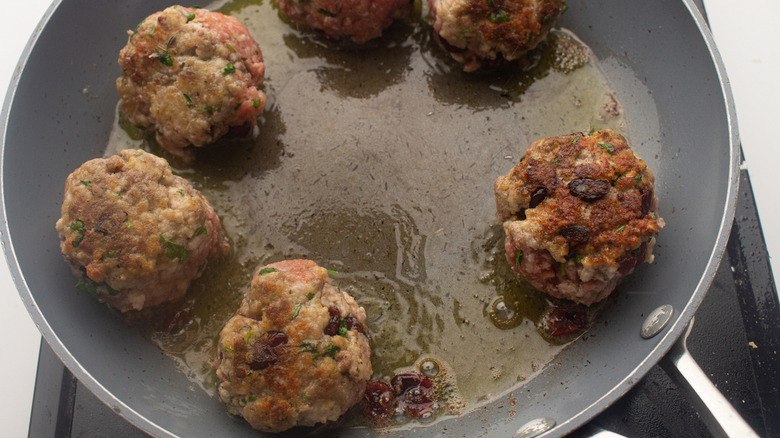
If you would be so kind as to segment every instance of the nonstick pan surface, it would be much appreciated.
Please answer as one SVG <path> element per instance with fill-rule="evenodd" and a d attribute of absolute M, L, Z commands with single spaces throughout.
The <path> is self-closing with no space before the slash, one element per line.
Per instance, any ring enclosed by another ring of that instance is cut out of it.
<path fill-rule="evenodd" d="M 546 417 L 558 423 L 552 434 L 571 432 L 623 394 L 655 364 L 677 339 L 701 302 L 721 257 L 733 215 L 737 169 L 738 143 L 731 99 L 722 68 L 705 25 L 692 3 L 677 1 L 633 2 L 615 1 L 573 2 L 559 23 L 593 49 L 605 77 L 625 109 L 628 138 L 655 172 L 662 216 L 668 225 L 661 231 L 655 264 L 643 267 L 621 286 L 587 335 L 569 345 L 532 379 L 509 387 L 461 415 L 389 435 L 419 436 L 492 434 L 509 437 L 529 420 Z M 3 114 L 2 197 L 3 201 L 4 249 L 21 296 L 44 337 L 72 372 L 115 411 L 154 436 L 261 436 L 239 420 L 226 416 L 223 404 L 189 380 L 176 364 L 133 326 L 88 297 L 72 291 L 74 280 L 60 256 L 54 223 L 59 216 L 64 178 L 84 161 L 103 155 L 116 122 L 116 56 L 126 39 L 124 32 L 150 13 L 168 6 L 158 2 L 62 1 L 44 21 L 45 25 L 22 61 L 22 74 L 9 92 Z M 535 127 L 533 109 L 522 105 L 534 99 L 527 93 L 517 101 L 498 105 L 483 95 L 436 94 L 452 80 L 470 80 L 456 70 L 441 70 L 441 60 L 420 59 L 422 64 L 396 71 L 391 64 L 384 71 L 390 84 L 367 83 L 367 90 L 333 94 L 333 109 L 360 133 L 360 116 L 349 112 L 349 105 L 380 99 L 387 90 L 420 74 L 420 102 L 389 99 L 382 108 L 419 106 L 422 120 L 415 125 L 388 117 L 377 117 L 378 148 L 387 148 L 386 138 L 416 139 L 439 129 L 438 139 L 471 122 L 452 109 L 468 108 L 468 117 L 506 117 L 507 122 L 489 124 L 489 131 L 462 130 L 503 146 L 515 159 L 535 138 L 582 130 L 582 122 Z M 467 152 L 480 170 L 466 179 L 472 186 L 508 170 L 513 162 L 487 154 L 476 142 Z M 653 309 L 665 304 L 672 305 L 676 313 L 665 331 L 648 341 L 639 336 L 640 325 Z M 327 91 L 346 67 L 333 57 L 326 69 L 312 70 L 311 81 Z M 287 135 L 313 128 L 326 142 L 339 134 L 319 120 L 285 125 Z M 478 198 L 462 210 L 478 218 L 492 216 L 489 186 L 486 199 Z M 410 59 L 429 41 L 404 37 L 398 48 Z M 307 78 L 274 73 L 269 63 L 268 86 Z M 286 88 L 278 87 L 278 95 L 269 92 L 271 108 L 283 109 Z M 369 436 L 378 433 L 368 429 L 347 429 L 336 432 L 345 436 Z M 341 158 L 335 151 L 317 164 L 324 170 Z M 415 169 L 414 144 L 410 144 L 409 169 L 424 175 L 426 169 Z M 339 193 L 339 199 L 357 197 L 355 185 Z M 299 46 L 295 55 L 305 61 L 307 52 Z M 467 345 L 463 355 L 479 349 L 479 345 Z M 401 124 L 391 131 L 379 123 Z M 276 44 L 257 38 L 263 47 Z M 364 205 L 366 197 L 349 201 Z M 259 164 L 258 172 L 270 172 Z"/>

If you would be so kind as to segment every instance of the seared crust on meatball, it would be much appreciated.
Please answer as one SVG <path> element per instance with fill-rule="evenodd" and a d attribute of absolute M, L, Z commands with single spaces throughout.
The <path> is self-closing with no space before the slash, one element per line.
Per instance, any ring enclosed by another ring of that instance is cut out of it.
<path fill-rule="evenodd" d="M 652 264 L 655 236 L 665 223 L 657 214 L 657 199 L 654 195 L 654 176 L 644 161 L 630 149 L 624 137 L 608 129 L 590 135 L 576 134 L 541 139 L 533 143 L 509 174 L 497 178 L 494 183 L 498 218 L 505 228 L 507 258 L 513 269 L 522 275 L 535 287 L 553 296 L 588 305 L 602 300 L 612 292 L 619 280 L 644 261 Z"/>
<path fill-rule="evenodd" d="M 275 0 L 283 14 L 292 21 L 320 30 L 332 38 L 337 39 L 349 37 L 356 43 L 362 43 L 381 36 L 383 31 L 392 24 L 393 20 L 406 17 L 411 12 L 413 1 L 407 0 L 313 0 L 309 1 L 291 0 Z"/>
<path fill-rule="evenodd" d="M 365 327 L 365 312 L 352 297 L 331 284 L 326 270 L 307 260 L 292 260 L 275 263 L 261 268 L 256 272 L 239 308 L 220 333 L 217 359 L 215 363 L 219 395 L 226 404 L 230 413 L 244 417 L 253 428 L 267 432 L 278 432 L 297 426 L 310 426 L 336 420 L 363 397 L 367 382 L 372 373 L 369 343 Z"/>
<path fill-rule="evenodd" d="M 464 64 L 464 71 L 474 71 L 484 64 L 494 66 L 506 61 L 516 60 L 538 45 L 557 21 L 564 9 L 565 0 L 428 0 L 431 21 L 434 28 L 434 39 L 457 61 Z"/>
<path fill-rule="evenodd" d="M 120 52 L 119 61 L 123 74 L 116 81 L 122 109 L 132 123 L 154 131 L 159 144 L 173 154 L 186 157 L 184 149 L 189 146 L 199 147 L 215 141 L 233 128 L 254 126 L 258 115 L 263 111 L 266 101 L 265 93 L 257 89 L 263 82 L 265 68 L 260 48 L 244 25 L 235 18 L 206 10 L 174 6 L 146 17 L 130 34 L 127 44 Z"/>
<path fill-rule="evenodd" d="M 141 309 L 180 299 L 184 296 L 192 280 L 200 276 L 210 255 L 225 254 L 229 248 L 223 238 L 219 219 L 207 200 L 185 180 L 171 173 L 171 168 L 165 160 L 140 150 L 123 150 L 116 156 L 88 161 L 68 176 L 61 211 L 62 215 L 55 225 L 61 240 L 60 247 L 66 261 L 79 281 L 78 287 L 123 312 Z"/>

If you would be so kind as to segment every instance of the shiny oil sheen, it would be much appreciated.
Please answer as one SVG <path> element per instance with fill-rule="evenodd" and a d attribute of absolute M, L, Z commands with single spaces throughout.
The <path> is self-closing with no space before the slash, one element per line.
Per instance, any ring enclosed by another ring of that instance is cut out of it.
<path fill-rule="evenodd" d="M 107 156 L 127 147 L 142 148 L 168 159 L 177 174 L 187 179 L 208 198 L 219 215 L 232 248 L 230 256 L 208 266 L 203 277 L 195 282 L 186 301 L 155 312 L 150 336 L 199 385 L 214 395 L 214 374 L 209 361 L 215 355 L 218 332 L 237 307 L 256 267 L 283 259 L 308 258 L 337 273 L 331 275 L 332 282 L 355 297 L 367 311 L 375 379 L 388 380 L 395 372 L 432 359 L 453 375 L 458 402 L 448 404 L 452 410 L 476 405 L 531 378 L 566 345 L 544 338 L 536 328 L 541 316 L 554 303 L 512 273 L 503 255 L 503 231 L 496 221 L 492 181 L 512 168 L 532 141 L 542 137 L 609 127 L 628 136 L 625 114 L 590 50 L 566 30 L 558 30 L 523 62 L 466 75 L 433 41 L 425 11 L 417 4 L 415 19 L 393 25 L 382 39 L 361 46 L 331 42 L 282 20 L 269 1 L 246 1 L 223 4 L 218 10 L 235 16 L 245 23 L 262 48 L 266 67 L 264 90 L 269 100 L 257 130 L 242 139 L 225 139 L 196 153 L 195 161 L 188 164 L 162 150 L 152 138 L 123 123 L 121 113 L 106 150 Z"/>

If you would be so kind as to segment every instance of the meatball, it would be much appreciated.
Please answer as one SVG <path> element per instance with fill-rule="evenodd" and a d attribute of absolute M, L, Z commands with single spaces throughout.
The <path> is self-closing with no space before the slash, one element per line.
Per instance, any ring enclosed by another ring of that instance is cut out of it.
<path fill-rule="evenodd" d="M 537 46 L 547 35 L 565 8 L 565 0 L 428 0 L 431 21 L 434 29 L 434 38 L 455 60 L 463 64 L 464 71 L 471 72 L 483 65 L 494 66 L 506 61 L 516 60 Z"/>
<path fill-rule="evenodd" d="M 589 135 L 575 134 L 540 139 L 529 147 L 520 161 L 507 175 L 498 177 L 494 183 L 498 220 L 504 225 L 506 254 L 511 267 L 536 288 L 558 298 L 563 298 L 587 305 L 603 300 L 613 291 L 620 279 L 629 274 L 643 261 L 652 263 L 655 237 L 665 222 L 657 214 L 657 199 L 654 194 L 654 176 L 644 161 L 631 150 L 624 137 L 610 130 L 602 130 Z"/>
<path fill-rule="evenodd" d="M 206 10 L 174 6 L 146 17 L 130 34 L 127 44 L 120 52 L 119 61 L 123 73 L 116 81 L 121 103 L 121 108 L 132 123 L 156 131 L 156 139 L 163 148 L 178 156 L 188 156 L 184 149 L 190 146 L 199 147 L 213 142 L 231 130 L 245 130 L 255 125 L 257 116 L 264 110 L 266 95 L 257 88 L 263 83 L 265 68 L 260 48 L 243 24 L 235 18 Z"/>
<path fill-rule="evenodd" d="M 275 0 L 284 15 L 292 21 L 320 30 L 332 38 L 337 39 L 349 37 L 356 43 L 362 43 L 381 36 L 383 30 L 390 26 L 394 19 L 404 18 L 409 14 L 412 8 L 413 1 L 409 0 L 313 0 L 309 1 L 291 0 Z"/>
<path fill-rule="evenodd" d="M 200 276 L 210 256 L 226 253 L 229 248 L 223 238 L 219 219 L 207 200 L 184 179 L 173 175 L 166 160 L 140 150 L 122 150 L 119 155 L 86 162 L 67 177 L 60 219 L 56 223 L 62 254 L 79 282 L 77 287 L 121 311 L 138 310 L 176 300 L 184 296 L 192 280 Z"/>
<path fill-rule="evenodd" d="M 308 260 L 292 260 L 275 263 L 261 268 L 256 272 L 237 312 L 226 324 L 220 333 L 217 359 L 215 363 L 219 395 L 226 404 L 230 413 L 244 417 L 254 429 L 269 432 L 278 432 L 297 426 L 309 426 L 336 420 L 363 397 L 367 383 L 372 373 L 369 342 L 365 326 L 365 312 L 351 296 L 332 285 L 325 269 Z"/>

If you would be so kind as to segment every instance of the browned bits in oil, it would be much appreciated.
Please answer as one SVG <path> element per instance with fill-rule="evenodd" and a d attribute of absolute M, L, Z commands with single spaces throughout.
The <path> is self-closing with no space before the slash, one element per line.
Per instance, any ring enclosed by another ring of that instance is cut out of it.
<path fill-rule="evenodd" d="M 592 202 L 600 199 L 608 193 L 611 187 L 609 182 L 602 180 L 596 180 L 588 178 L 579 178 L 571 181 L 568 186 L 570 194 L 587 202 Z"/>

